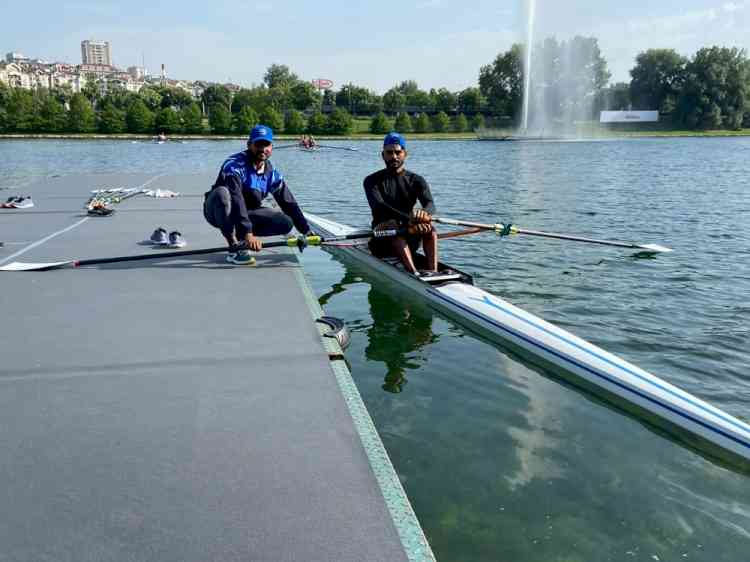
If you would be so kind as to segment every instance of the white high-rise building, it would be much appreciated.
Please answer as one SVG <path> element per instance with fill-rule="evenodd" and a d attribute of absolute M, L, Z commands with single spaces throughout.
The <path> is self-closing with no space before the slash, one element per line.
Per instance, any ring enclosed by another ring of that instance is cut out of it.
<path fill-rule="evenodd" d="M 85 40 L 81 42 L 82 60 L 83 64 L 102 65 L 111 66 L 112 62 L 110 45 L 108 41 Z"/>

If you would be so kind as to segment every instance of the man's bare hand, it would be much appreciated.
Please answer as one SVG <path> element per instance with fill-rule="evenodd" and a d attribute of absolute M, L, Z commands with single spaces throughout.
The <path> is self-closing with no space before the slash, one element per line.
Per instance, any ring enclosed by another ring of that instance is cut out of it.
<path fill-rule="evenodd" d="M 422 209 L 414 209 L 412 212 L 412 222 L 419 224 L 429 224 L 432 219 L 431 215 Z"/>
<path fill-rule="evenodd" d="M 428 223 L 417 223 L 409 226 L 409 234 L 418 234 L 422 235 L 430 233 L 432 230 L 432 225 Z"/>
<path fill-rule="evenodd" d="M 257 252 L 262 249 L 262 243 L 260 239 L 256 237 L 252 234 L 247 234 L 245 238 L 246 245 L 248 249 Z"/>

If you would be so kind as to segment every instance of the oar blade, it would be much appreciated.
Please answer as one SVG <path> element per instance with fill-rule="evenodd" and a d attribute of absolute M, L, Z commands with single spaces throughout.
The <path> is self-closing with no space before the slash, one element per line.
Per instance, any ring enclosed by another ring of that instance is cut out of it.
<path fill-rule="evenodd" d="M 58 269 L 70 266 L 75 268 L 76 261 L 67 261 L 39 263 L 17 262 L 12 262 L 0 267 L 0 271 L 42 271 L 54 269 Z"/>
<path fill-rule="evenodd" d="M 655 253 L 662 253 L 673 252 L 674 250 L 670 248 L 656 244 L 647 244 L 643 245 L 636 246 L 640 249 L 648 251 Z"/>

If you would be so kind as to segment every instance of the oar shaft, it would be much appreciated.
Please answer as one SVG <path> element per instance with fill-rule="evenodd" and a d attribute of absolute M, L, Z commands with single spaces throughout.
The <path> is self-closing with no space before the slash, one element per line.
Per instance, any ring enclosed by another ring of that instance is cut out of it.
<path fill-rule="evenodd" d="M 543 231 L 532 230 L 519 228 L 512 225 L 508 226 L 501 223 L 490 224 L 459 220 L 442 217 L 433 217 L 432 220 L 439 223 L 452 225 L 473 227 L 500 233 L 507 229 L 509 234 L 522 234 L 541 237 L 597 244 L 618 247 L 634 249 L 640 249 L 659 252 L 669 252 L 671 249 L 656 245 L 641 245 L 628 242 L 604 240 Z"/>
<path fill-rule="evenodd" d="M 131 261 L 136 261 L 152 259 L 161 259 L 185 256 L 207 254 L 222 252 L 229 248 L 225 245 L 224 246 L 194 250 L 188 250 L 169 252 L 155 252 L 144 254 L 139 254 L 127 256 L 118 256 L 106 258 L 97 258 L 78 260 L 73 263 L 77 266 L 124 262 Z"/>
<path fill-rule="evenodd" d="M 121 256 L 78 260 L 73 262 L 75 266 L 80 266 L 157 259 L 165 259 L 195 255 L 201 255 L 224 252 L 229 250 L 228 246 L 223 246 L 191 250 L 185 250 L 170 252 L 155 252 L 125 256 Z M 340 237 L 325 239 L 319 236 L 307 236 L 301 244 L 298 238 L 290 238 L 286 240 L 270 242 L 263 244 L 263 249 L 288 246 L 289 247 L 303 247 L 307 245 L 315 246 L 323 244 L 330 240 L 339 240 L 363 238 L 369 238 L 373 234 L 369 231 Z M 241 244 L 236 249 L 246 249 L 245 245 Z"/>
<path fill-rule="evenodd" d="M 358 150 L 350 147 L 341 147 L 330 145 L 321 144 L 317 145 L 314 145 L 323 148 L 333 149 L 349 151 L 356 151 Z"/>
<path fill-rule="evenodd" d="M 485 230 L 502 230 L 504 227 L 504 225 L 499 223 L 497 224 L 487 224 L 468 221 L 452 219 L 443 217 L 432 217 L 432 220 L 439 223 L 452 225 L 457 226 L 465 226 L 479 228 Z"/>
<path fill-rule="evenodd" d="M 596 239 L 569 235 L 516 228 L 514 227 L 511 232 L 515 233 L 550 238 L 583 242 L 604 245 L 635 249 L 640 248 L 641 246 L 633 243 Z"/>

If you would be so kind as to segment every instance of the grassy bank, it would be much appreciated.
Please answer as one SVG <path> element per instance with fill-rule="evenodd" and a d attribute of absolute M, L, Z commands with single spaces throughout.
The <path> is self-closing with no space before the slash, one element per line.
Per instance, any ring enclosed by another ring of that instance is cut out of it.
<path fill-rule="evenodd" d="M 125 134 L 106 134 L 90 133 L 88 134 L 0 134 L 0 140 L 23 139 L 94 140 L 109 140 L 152 141 L 155 137 L 151 135 Z M 472 132 L 464 133 L 410 133 L 406 135 L 409 139 L 434 140 L 476 140 L 476 134 Z M 348 135 L 315 135 L 316 141 L 367 140 L 383 140 L 383 134 L 360 133 L 353 133 Z M 247 140 L 247 135 L 192 135 L 176 134 L 167 137 L 171 140 Z M 293 142 L 298 140 L 300 135 L 274 134 L 276 142 Z"/>
<path fill-rule="evenodd" d="M 579 129 L 575 136 L 582 139 L 650 138 L 707 137 L 721 137 L 750 136 L 750 129 L 731 130 L 682 130 L 678 129 L 628 130 L 618 130 L 588 127 Z M 0 134 L 0 140 L 24 139 L 71 140 L 114 140 L 150 142 L 154 139 L 154 135 L 122 134 L 91 134 Z M 406 133 L 408 140 L 478 140 L 475 132 L 449 133 Z M 366 132 L 354 132 L 348 135 L 337 136 L 331 135 L 315 135 L 317 141 L 365 140 L 382 140 L 383 135 Z M 234 140 L 246 140 L 246 135 L 193 135 L 175 134 L 168 137 L 172 140 L 204 140 L 211 141 Z M 279 134 L 274 136 L 279 143 L 295 142 L 300 136 Z M 497 137 L 517 135 L 518 131 L 512 129 L 492 130 L 493 136 Z"/>

